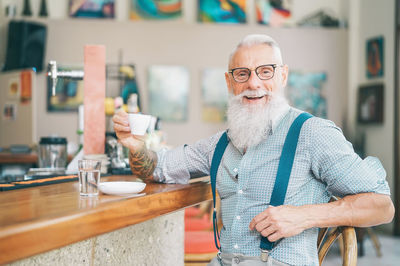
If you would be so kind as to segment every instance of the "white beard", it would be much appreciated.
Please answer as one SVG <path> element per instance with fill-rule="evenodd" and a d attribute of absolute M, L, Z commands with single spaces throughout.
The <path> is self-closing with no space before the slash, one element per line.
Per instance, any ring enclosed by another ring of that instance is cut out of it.
<path fill-rule="evenodd" d="M 247 90 L 238 95 L 234 96 L 230 95 L 228 103 L 227 117 L 228 123 L 228 135 L 234 146 L 239 149 L 245 149 L 257 145 L 263 140 L 267 139 L 273 124 L 276 120 L 280 118 L 284 111 L 287 110 L 288 104 L 284 96 L 276 93 L 267 92 L 268 98 L 268 104 L 246 104 L 242 102 L 243 96 L 254 96 L 267 94 L 264 90 L 253 91 Z"/>

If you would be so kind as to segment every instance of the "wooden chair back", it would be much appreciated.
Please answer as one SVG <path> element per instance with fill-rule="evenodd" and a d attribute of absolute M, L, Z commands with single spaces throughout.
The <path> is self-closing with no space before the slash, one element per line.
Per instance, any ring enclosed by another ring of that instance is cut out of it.
<path fill-rule="evenodd" d="M 358 254 L 356 233 L 354 227 L 344 226 L 340 226 L 333 228 L 322 228 L 320 229 L 317 241 L 319 264 L 321 265 L 327 253 L 332 245 L 337 238 L 341 247 L 342 263 L 343 266 L 357 266 L 357 254 Z M 334 196 L 330 201 L 338 200 Z"/>

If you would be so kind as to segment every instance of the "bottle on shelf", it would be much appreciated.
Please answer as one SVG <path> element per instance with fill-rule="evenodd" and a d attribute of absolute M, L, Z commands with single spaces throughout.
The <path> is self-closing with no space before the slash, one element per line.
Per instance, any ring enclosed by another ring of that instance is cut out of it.
<path fill-rule="evenodd" d="M 128 104 L 128 113 L 139 113 L 138 100 L 138 95 L 135 93 L 131 93 L 128 99 L 127 106 Z"/>
<path fill-rule="evenodd" d="M 39 15 L 41 17 L 46 17 L 48 16 L 47 5 L 46 0 L 41 0 L 40 4 L 40 8 Z"/>
<path fill-rule="evenodd" d="M 30 0 L 24 0 L 23 9 L 22 15 L 25 16 L 32 16 L 31 6 L 30 4 Z"/>

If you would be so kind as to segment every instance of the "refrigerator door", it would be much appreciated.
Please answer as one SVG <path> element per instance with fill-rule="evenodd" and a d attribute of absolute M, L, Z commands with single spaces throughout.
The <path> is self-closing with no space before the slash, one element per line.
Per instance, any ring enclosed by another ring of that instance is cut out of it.
<path fill-rule="evenodd" d="M 8 147 L 11 145 L 22 144 L 31 146 L 36 140 L 36 111 L 34 107 L 35 102 L 34 95 L 36 83 L 36 74 L 33 70 L 29 69 L 28 70 L 4 72 L 0 73 L 0 147 Z"/>

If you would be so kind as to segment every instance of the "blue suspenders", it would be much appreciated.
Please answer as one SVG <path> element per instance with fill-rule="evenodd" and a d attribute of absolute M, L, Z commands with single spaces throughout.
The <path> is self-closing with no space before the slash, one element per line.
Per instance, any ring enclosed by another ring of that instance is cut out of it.
<path fill-rule="evenodd" d="M 306 120 L 313 116 L 308 113 L 301 113 L 294 121 L 290 127 L 284 143 L 279 164 L 276 178 L 270 202 L 270 205 L 275 206 L 283 205 L 285 197 L 294 159 L 301 127 Z M 226 131 L 224 132 L 218 142 L 215 149 L 211 164 L 210 174 L 214 208 L 213 215 L 214 239 L 216 248 L 220 251 L 220 242 L 217 224 L 217 216 L 215 204 L 216 200 L 216 178 L 220 162 L 227 146 L 229 141 L 228 140 Z M 270 242 L 266 237 L 261 237 L 260 249 L 264 252 L 269 252 L 274 246 L 274 242 Z"/>

